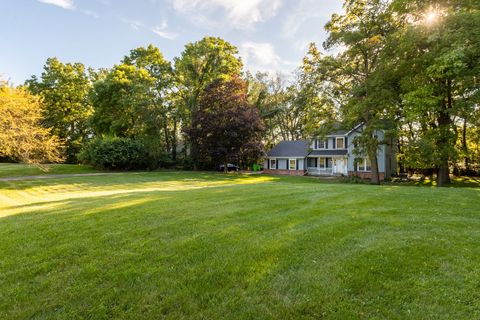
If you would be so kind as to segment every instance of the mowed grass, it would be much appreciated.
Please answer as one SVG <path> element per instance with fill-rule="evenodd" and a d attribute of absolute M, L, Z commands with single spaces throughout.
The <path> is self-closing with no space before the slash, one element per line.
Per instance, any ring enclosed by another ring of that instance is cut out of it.
<path fill-rule="evenodd" d="M 68 164 L 51 164 L 39 166 L 35 165 L 31 165 L 14 163 L 0 163 L 0 178 L 14 177 L 25 176 L 31 176 L 53 174 L 80 174 L 84 173 L 99 172 L 93 168 L 89 166 L 84 165 Z"/>
<path fill-rule="evenodd" d="M 324 182 L 311 178 L 209 174 L 203 173 L 155 172 L 40 180 L 0 182 L 0 319 L 480 319 L 480 190 L 473 188 L 442 188 L 356 185 Z"/>

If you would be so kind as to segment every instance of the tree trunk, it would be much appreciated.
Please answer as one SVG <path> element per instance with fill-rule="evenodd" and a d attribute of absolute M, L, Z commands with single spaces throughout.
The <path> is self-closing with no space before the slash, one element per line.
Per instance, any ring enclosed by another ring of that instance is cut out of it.
<path fill-rule="evenodd" d="M 371 183 L 374 184 L 379 185 L 380 183 L 380 178 L 378 164 L 378 160 L 376 152 L 372 152 L 369 154 L 369 158 L 371 163 Z"/>
<path fill-rule="evenodd" d="M 173 130 L 171 152 L 172 159 L 175 163 L 176 162 L 177 156 L 177 134 L 176 136 L 177 130 L 177 121 L 178 120 L 174 119 L 173 126 Z"/>
<path fill-rule="evenodd" d="M 195 142 L 192 142 L 191 145 L 190 151 L 190 155 L 193 165 L 193 169 L 194 171 L 198 171 L 197 154 L 197 150 Z"/>
<path fill-rule="evenodd" d="M 449 170 L 448 161 L 443 161 L 438 170 L 437 179 L 437 186 L 440 187 L 444 186 L 449 183 L 450 183 Z"/>
<path fill-rule="evenodd" d="M 405 173 L 404 162 L 403 156 L 398 162 L 398 173 L 403 174 L 401 173 Z M 397 141 L 397 153 L 398 155 L 402 154 L 402 146 L 400 138 L 398 138 Z"/>
<path fill-rule="evenodd" d="M 450 183 L 449 170 L 449 161 L 450 157 L 447 146 L 452 142 L 449 136 L 450 134 L 450 128 L 452 124 L 452 120 L 448 110 L 453 107 L 453 102 L 451 92 L 451 81 L 447 79 L 446 88 L 447 99 L 444 103 L 442 107 L 443 107 L 438 116 L 438 125 L 439 133 L 438 146 L 441 150 L 440 155 L 440 163 L 438 172 L 437 177 L 437 186 L 441 187 L 449 183 Z"/>
<path fill-rule="evenodd" d="M 168 124 L 166 120 L 164 123 L 164 129 L 163 127 L 164 132 L 165 142 L 165 147 L 167 154 L 171 149 L 169 148 L 171 148 L 169 135 L 168 128 Z"/>
<path fill-rule="evenodd" d="M 470 171 L 469 165 L 470 167 L 468 153 L 467 134 L 467 119 L 465 118 L 463 122 L 462 141 L 462 146 L 464 154 L 464 162 L 465 170 L 468 174 Z"/>
<path fill-rule="evenodd" d="M 224 173 L 226 173 L 227 175 L 228 171 L 228 162 L 226 158 L 224 161 Z"/>

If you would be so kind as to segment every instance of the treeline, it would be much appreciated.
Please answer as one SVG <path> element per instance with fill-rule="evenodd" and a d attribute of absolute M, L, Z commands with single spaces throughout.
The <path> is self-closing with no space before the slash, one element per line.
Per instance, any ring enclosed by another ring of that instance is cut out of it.
<path fill-rule="evenodd" d="M 385 130 L 389 137 L 397 140 L 399 165 L 402 172 L 421 172 L 427 174 L 436 174 L 439 187 L 449 182 L 449 174 L 452 170 L 459 173 L 468 174 L 479 172 L 480 76 L 480 1 L 458 0 L 435 1 L 431 0 L 367 0 L 363 1 L 347 0 L 344 4 L 345 14 L 334 14 L 325 27 L 329 36 L 323 45 L 325 49 L 340 52 L 335 55 L 326 56 L 321 54 L 315 45 L 311 46 L 307 56 L 304 60 L 303 75 L 308 87 L 318 91 L 318 96 L 324 97 L 336 107 L 340 119 L 350 127 L 357 123 L 365 123 L 365 130 L 356 143 L 360 152 L 368 156 L 372 164 L 373 181 L 378 182 L 376 151 L 384 141 L 379 141 L 374 134 L 378 130 Z"/>
<path fill-rule="evenodd" d="M 129 169 L 173 167 L 212 169 L 220 164 L 235 162 L 247 167 L 261 160 L 264 152 L 263 139 L 264 123 L 257 106 L 249 94 L 248 82 L 242 71 L 243 66 L 236 47 L 219 38 L 206 37 L 198 42 L 186 44 L 184 52 L 172 62 L 165 60 L 159 48 L 151 45 L 134 49 L 116 65 L 109 69 L 94 70 L 86 67 L 81 63 L 63 63 L 55 58 L 48 59 L 40 77 L 33 76 L 19 89 L 19 94 L 27 93 L 41 101 L 34 109 L 40 110 L 41 117 L 39 124 L 50 132 L 59 141 L 50 151 L 58 150 L 56 157 L 38 157 L 37 161 L 49 161 L 62 159 L 70 163 L 82 162 L 109 169 Z M 10 151 L 10 157 L 17 160 L 25 159 Z M 4 90 L 15 91 L 4 84 Z"/>
<path fill-rule="evenodd" d="M 260 160 L 264 151 L 279 141 L 321 136 L 327 132 L 330 125 L 341 121 L 347 129 L 364 122 L 365 131 L 355 142 L 358 155 L 370 157 L 374 182 L 378 182 L 377 149 L 387 141 L 379 141 L 374 132 L 384 130 L 388 139 L 396 141 L 400 172 L 436 174 L 439 186 L 449 182 L 449 173 L 478 174 L 480 161 L 480 87 L 480 5 L 479 1 L 459 0 L 434 1 L 430 0 L 345 0 L 343 14 L 334 14 L 325 27 L 328 37 L 323 46 L 328 55 L 323 53 L 312 43 L 300 68 L 289 78 L 244 72 L 236 47 L 220 38 L 207 37 L 197 42 L 187 44 L 183 52 L 171 61 L 167 61 L 156 46 L 133 49 L 124 59 L 110 69 L 92 70 L 79 63 L 63 63 L 54 58 L 47 60 L 41 77 L 33 77 L 19 89 L 3 87 L 3 95 L 16 89 L 41 108 L 40 125 L 55 137 L 49 145 L 62 151 L 56 157 L 63 157 L 69 162 L 83 161 L 106 167 L 121 168 L 181 166 L 185 168 L 212 168 L 220 163 L 233 162 L 248 166 Z M 18 160 L 26 156 L 10 155 Z M 53 153 L 42 159 L 54 158 Z"/>

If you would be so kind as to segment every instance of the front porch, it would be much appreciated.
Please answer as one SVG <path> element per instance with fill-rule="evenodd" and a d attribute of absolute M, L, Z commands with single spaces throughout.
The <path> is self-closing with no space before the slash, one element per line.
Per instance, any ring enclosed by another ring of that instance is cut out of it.
<path fill-rule="evenodd" d="M 307 159 L 307 166 L 306 170 L 308 175 L 323 176 L 340 176 L 348 174 L 347 165 L 347 158 L 343 157 L 315 157 L 309 156 Z"/>

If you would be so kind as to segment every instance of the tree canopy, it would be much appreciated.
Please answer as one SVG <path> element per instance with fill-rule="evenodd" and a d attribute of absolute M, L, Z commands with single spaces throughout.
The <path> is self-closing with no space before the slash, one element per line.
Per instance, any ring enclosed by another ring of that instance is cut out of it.
<path fill-rule="evenodd" d="M 46 128 L 41 125 L 42 118 L 42 109 L 41 98 L 33 95 L 23 88 L 14 88 L 4 83 L 0 83 L 0 156 L 26 163 L 30 163 L 41 164 L 47 162 L 63 162 L 62 153 L 63 145 L 59 138 L 53 135 L 50 129 Z"/>
<path fill-rule="evenodd" d="M 130 146 L 136 151 L 141 144 L 151 168 L 168 164 L 197 168 L 200 164 L 205 168 L 233 159 L 246 166 L 260 160 L 263 147 L 270 148 L 282 140 L 308 139 L 324 136 L 334 124 L 342 123 L 344 127 L 351 128 L 361 123 L 363 130 L 354 140 L 356 156 L 370 159 L 373 183 L 380 183 L 377 151 L 387 144 L 397 149 L 400 172 L 436 174 L 438 185 L 448 184 L 450 173 L 480 173 L 480 80 L 480 6 L 476 1 L 462 0 L 345 0 L 342 12 L 333 14 L 325 27 L 327 38 L 322 47 L 312 42 L 299 68 L 290 76 L 259 73 L 252 75 L 245 71 L 236 46 L 218 37 L 208 37 L 186 44 L 183 51 L 171 61 L 166 60 L 160 49 L 153 45 L 133 49 L 114 67 L 94 71 L 79 63 L 63 63 L 55 58 L 48 59 L 39 78 L 34 76 L 25 84 L 41 114 L 37 120 L 46 130 L 45 137 L 58 137 L 66 146 L 64 154 L 69 162 L 75 162 L 77 153 L 87 145 L 120 148 Z"/>
<path fill-rule="evenodd" d="M 49 58 L 46 62 L 40 78 L 34 76 L 26 82 L 28 88 L 31 93 L 42 97 L 43 114 L 42 123 L 46 128 L 51 128 L 52 132 L 65 142 L 66 150 L 65 148 L 67 162 L 76 162 L 76 156 L 83 144 L 91 133 L 90 127 L 88 121 L 93 112 L 93 108 L 89 100 L 88 96 L 92 86 L 93 71 L 88 69 L 81 63 L 63 63 L 56 58 Z"/>
<path fill-rule="evenodd" d="M 262 142 L 263 124 L 257 109 L 248 102 L 247 91 L 247 84 L 238 77 L 234 77 L 229 80 L 219 79 L 212 82 L 201 96 L 198 111 L 194 114 L 191 127 L 188 131 L 189 135 L 197 142 L 198 153 L 205 163 L 211 162 L 215 165 L 224 164 L 225 171 L 227 171 L 227 164 L 231 161 L 240 162 L 246 159 L 251 159 L 255 160 L 262 156 L 263 148 Z"/>

